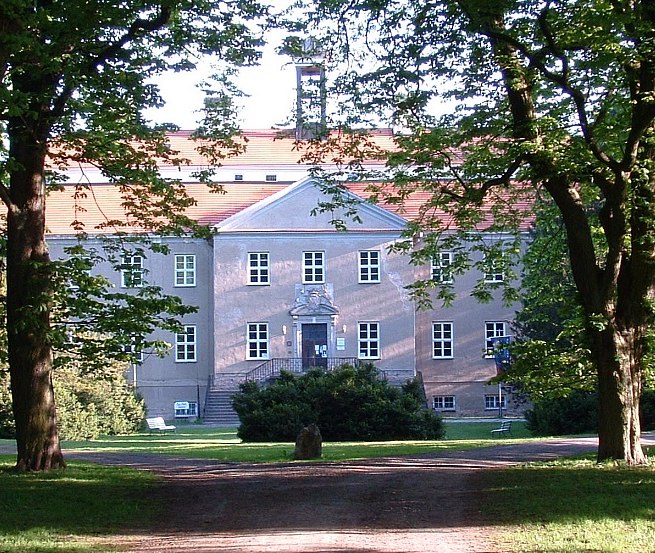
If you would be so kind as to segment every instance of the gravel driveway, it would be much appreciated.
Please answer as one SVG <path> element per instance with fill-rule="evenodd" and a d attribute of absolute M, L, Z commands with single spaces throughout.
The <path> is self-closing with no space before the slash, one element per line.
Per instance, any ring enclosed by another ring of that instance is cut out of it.
<path fill-rule="evenodd" d="M 215 462 L 142 454 L 101 454 L 68 452 L 66 457 L 102 463 L 116 464 L 154 471 L 162 476 L 162 483 L 152 493 L 170 505 L 156 527 L 140 533 L 109 537 L 110 541 L 134 552 L 301 553 L 389 552 L 474 553 L 501 553 L 494 541 L 494 529 L 486 525 L 479 506 L 488 498 L 479 488 L 480 472 L 523 462 L 557 458 L 595 449 L 597 441 L 592 438 L 546 440 L 522 444 L 511 443 L 463 452 L 450 452 L 336 463 L 290 463 L 269 465 Z M 652 435 L 644 438 L 644 444 L 655 444 Z"/>

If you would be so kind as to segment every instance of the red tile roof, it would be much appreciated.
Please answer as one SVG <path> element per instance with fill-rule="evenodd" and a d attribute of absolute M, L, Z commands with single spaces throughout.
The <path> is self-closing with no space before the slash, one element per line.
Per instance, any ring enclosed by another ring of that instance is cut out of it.
<path fill-rule="evenodd" d="M 69 185 L 49 195 L 47 205 L 47 227 L 50 234 L 74 234 L 74 222 L 82 222 L 84 231 L 91 234 L 99 232 L 98 226 L 111 220 L 126 221 L 119 189 L 113 185 L 91 183 L 84 189 Z M 285 188 L 290 182 L 240 182 L 221 183 L 226 194 L 212 193 L 205 185 L 195 182 L 185 184 L 188 194 L 196 200 L 196 204 L 187 209 L 187 215 L 202 224 L 216 225 L 229 217 Z M 298 164 L 302 154 L 292 137 L 281 138 L 276 130 L 246 131 L 247 149 L 238 156 L 224 160 L 223 164 L 247 167 L 258 166 L 270 166 L 272 171 L 276 166 Z M 207 160 L 195 150 L 195 144 L 190 139 L 191 131 L 182 131 L 169 135 L 171 149 L 190 159 L 193 166 L 206 164 Z M 379 204 L 384 208 L 408 220 L 413 220 L 419 217 L 422 208 L 429 200 L 429 192 L 418 192 L 411 195 L 402 206 Z M 393 137 L 390 131 L 383 130 L 371 133 L 371 142 L 384 149 L 393 149 Z M 359 197 L 370 198 L 366 182 L 348 183 L 349 189 Z"/>

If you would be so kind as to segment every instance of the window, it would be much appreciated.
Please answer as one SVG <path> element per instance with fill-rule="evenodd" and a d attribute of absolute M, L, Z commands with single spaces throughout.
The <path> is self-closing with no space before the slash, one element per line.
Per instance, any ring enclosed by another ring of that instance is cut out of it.
<path fill-rule="evenodd" d="M 303 268 L 302 283 L 323 283 L 325 279 L 324 252 L 303 252 Z"/>
<path fill-rule="evenodd" d="M 497 259 L 491 259 L 489 260 L 485 260 L 485 268 L 484 281 L 488 283 L 503 282 L 504 280 L 504 273 L 501 264 L 501 260 Z"/>
<path fill-rule="evenodd" d="M 273 174 L 267 174 L 265 177 L 266 182 L 276 182 L 277 180 L 277 175 Z"/>
<path fill-rule="evenodd" d="M 257 323 L 248 323 L 247 328 L 247 359 L 268 359 L 269 355 L 268 336 L 269 336 L 267 323 L 255 322 Z"/>
<path fill-rule="evenodd" d="M 177 401 L 174 402 L 174 406 L 175 418 L 194 417 L 198 417 L 198 406 L 197 402 Z"/>
<path fill-rule="evenodd" d="M 263 285 L 270 284 L 269 257 L 269 252 L 250 252 L 248 255 L 248 284 L 253 285 Z"/>
<path fill-rule="evenodd" d="M 176 362 L 196 362 L 196 325 L 186 325 L 183 332 L 176 334 L 175 342 Z"/>
<path fill-rule="evenodd" d="M 243 174 L 235 174 L 234 177 L 234 181 L 243 181 L 244 179 Z"/>
<path fill-rule="evenodd" d="M 380 343 L 379 322 L 360 322 L 358 325 L 358 357 L 361 359 L 375 359 L 380 358 Z"/>
<path fill-rule="evenodd" d="M 433 396 L 433 409 L 441 411 L 455 411 L 455 396 Z"/>
<path fill-rule="evenodd" d="M 484 396 L 485 404 L 485 410 L 499 410 L 502 405 L 502 409 L 507 410 L 507 397 L 503 395 L 502 398 L 497 395 L 488 394 Z"/>
<path fill-rule="evenodd" d="M 454 257 L 453 252 L 447 251 L 440 252 L 432 261 L 431 274 L 432 281 L 448 284 L 453 282 L 453 275 L 450 267 L 453 263 Z"/>
<path fill-rule="evenodd" d="M 507 336 L 507 323 L 503 321 L 489 321 L 485 323 L 485 356 L 489 357 L 493 357 L 495 348 L 494 345 L 494 339 L 503 336 Z"/>
<path fill-rule="evenodd" d="M 123 257 L 123 261 L 121 269 L 121 286 L 127 288 L 142 287 L 144 282 L 143 277 L 144 272 L 143 265 L 143 257 L 139 255 L 127 255 Z"/>
<path fill-rule="evenodd" d="M 453 358 L 453 322 L 432 322 L 432 335 L 433 359 Z"/>
<path fill-rule="evenodd" d="M 139 363 L 143 362 L 144 357 L 142 351 L 137 350 L 133 340 L 132 343 L 123 345 L 123 352 L 131 356 L 131 363 Z"/>
<path fill-rule="evenodd" d="M 371 251 L 359 251 L 359 283 L 380 283 L 380 252 L 373 250 Z"/>
<path fill-rule="evenodd" d="M 192 287 L 196 285 L 196 255 L 179 254 L 175 256 L 175 287 Z"/>

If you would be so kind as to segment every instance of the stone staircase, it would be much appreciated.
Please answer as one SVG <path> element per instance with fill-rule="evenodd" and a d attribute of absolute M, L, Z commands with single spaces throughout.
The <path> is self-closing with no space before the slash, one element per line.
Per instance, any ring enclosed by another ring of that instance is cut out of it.
<path fill-rule="evenodd" d="M 239 419 L 232 407 L 232 396 L 238 390 L 222 390 L 214 388 L 210 388 L 207 393 L 203 421 L 204 419 L 204 423 L 218 426 L 235 427 L 239 425 Z"/>
<path fill-rule="evenodd" d="M 210 378 L 206 396 L 203 417 L 204 423 L 218 426 L 235 427 L 239 425 L 239 419 L 232 407 L 232 397 L 238 390 L 239 383 L 243 381 L 243 374 L 215 374 Z"/>

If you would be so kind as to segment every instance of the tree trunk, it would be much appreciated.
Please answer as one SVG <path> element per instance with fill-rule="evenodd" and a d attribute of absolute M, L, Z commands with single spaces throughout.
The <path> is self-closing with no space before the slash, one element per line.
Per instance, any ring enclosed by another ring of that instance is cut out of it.
<path fill-rule="evenodd" d="M 45 190 L 44 167 L 46 151 L 45 140 L 40 140 L 19 122 L 9 123 L 10 157 L 18 169 L 11 172 L 10 189 L 10 202 L 7 219 L 7 336 L 13 410 L 16 424 L 18 470 L 48 470 L 65 466 L 59 442 L 52 378 L 52 350 L 49 342 L 51 297 L 50 260 L 45 240 Z"/>
<path fill-rule="evenodd" d="M 641 334 L 631 329 L 625 332 L 616 329 L 608 328 L 593 337 L 592 353 L 596 360 L 599 391 L 599 421 L 598 425 L 599 443 L 597 458 L 599 462 L 610 459 L 622 460 L 631 465 L 644 464 L 647 460 L 640 443 L 640 401 L 642 386 L 642 372 L 640 364 L 640 353 L 641 345 L 635 335 Z"/>

